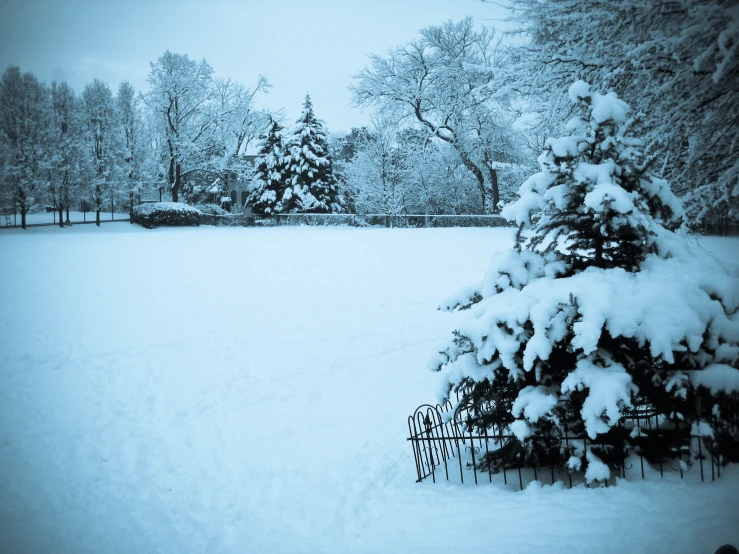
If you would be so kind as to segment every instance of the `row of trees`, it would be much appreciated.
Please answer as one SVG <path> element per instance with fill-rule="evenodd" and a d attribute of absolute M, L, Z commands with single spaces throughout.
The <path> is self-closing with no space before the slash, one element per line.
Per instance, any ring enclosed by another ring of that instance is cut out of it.
<path fill-rule="evenodd" d="M 255 96 L 270 89 L 262 76 L 252 89 L 214 76 L 211 66 L 168 51 L 151 65 L 148 93 L 139 95 L 125 82 L 114 96 L 102 82 L 94 81 L 78 97 L 63 83 L 49 87 L 11 67 L 0 82 L 0 151 L 3 203 L 17 205 L 22 216 L 43 196 L 60 211 L 84 197 L 98 213 L 107 199 L 131 198 L 149 185 L 171 194 L 174 201 L 201 202 L 212 195 L 226 195 L 230 183 L 251 181 L 252 169 L 241 154 L 264 128 L 262 156 L 251 197 L 256 213 L 303 211 L 336 212 L 342 203 L 346 211 L 394 213 L 496 213 L 533 167 L 547 137 L 561 135 L 573 109 L 566 95 L 571 79 L 584 79 L 600 90 L 614 90 L 634 108 L 634 129 L 644 137 L 645 168 L 669 179 L 687 206 L 686 217 L 696 223 L 707 217 L 737 217 L 739 188 L 735 130 L 739 124 L 739 17 L 729 1 L 618 0 L 583 4 L 576 0 L 513 0 L 509 3 L 522 40 L 507 46 L 494 31 L 465 20 L 422 29 L 418 38 L 395 48 L 384 56 L 371 56 L 368 66 L 356 75 L 350 87 L 355 105 L 374 109 L 375 123 L 331 142 L 310 108 L 305 110 L 295 131 L 286 138 L 267 112 L 255 108 Z M 343 202 L 339 200 L 331 156 L 344 164 Z M 613 21 L 622 23 L 610 33 L 600 32 Z"/>
<path fill-rule="evenodd" d="M 60 213 L 79 192 L 83 180 L 90 185 L 87 195 L 100 210 L 103 194 L 104 181 L 110 174 L 110 162 L 114 149 L 110 138 L 117 132 L 125 134 L 123 118 L 116 122 L 117 129 L 113 129 L 113 112 L 134 96 L 126 84 L 122 85 L 116 102 L 107 86 L 97 81 L 87 86 L 81 97 L 77 97 L 65 83 L 46 86 L 29 73 L 22 74 L 18 67 L 10 67 L 3 75 L 0 85 L 0 126 L 2 141 L 3 200 L 7 205 L 11 202 L 18 207 L 24 227 L 26 214 L 36 203 L 40 196 L 48 196 Z"/>
<path fill-rule="evenodd" d="M 195 202 L 207 197 L 210 183 L 219 182 L 225 193 L 226 182 L 250 179 L 251 168 L 243 159 L 244 152 L 263 126 L 269 114 L 255 107 L 255 96 L 270 89 L 267 80 L 261 76 L 252 89 L 215 76 L 206 60 L 197 62 L 183 55 L 166 51 L 150 68 L 148 93 L 140 94 L 127 82 L 122 83 L 114 95 L 106 83 L 95 79 L 77 96 L 66 83 L 53 83 L 47 86 L 30 73 L 22 73 L 18 67 L 9 67 L 0 81 L 0 204 L 19 210 L 24 228 L 27 213 L 38 203 L 52 204 L 59 213 L 60 225 L 66 209 L 68 222 L 70 206 L 84 202 L 95 212 L 98 225 L 103 204 L 124 202 L 132 207 L 136 195 L 151 190 L 170 193 L 174 201 L 185 200 Z"/>
<path fill-rule="evenodd" d="M 418 170 L 408 170 L 405 163 L 393 164 L 393 179 L 381 178 L 383 153 L 389 145 L 395 158 L 413 159 L 403 153 L 410 128 L 438 150 L 444 145 L 477 186 L 477 199 L 482 212 L 497 211 L 509 192 L 516 189 L 521 174 L 531 172 L 547 137 L 560 135 L 574 111 L 566 92 L 573 79 L 583 79 L 599 89 L 615 91 L 633 107 L 634 130 L 645 137 L 644 151 L 647 168 L 669 179 L 686 205 L 686 218 L 695 223 L 707 217 L 735 217 L 739 206 L 739 169 L 735 130 L 739 125 L 739 13 L 731 1 L 700 0 L 643 2 L 639 0 L 581 2 L 577 0 L 512 0 L 509 4 L 519 40 L 513 45 L 503 43 L 493 30 L 476 27 L 471 19 L 422 29 L 419 38 L 396 47 L 384 56 L 371 56 L 369 65 L 354 78 L 351 89 L 356 106 L 374 108 L 381 122 L 372 133 L 378 141 L 365 141 L 359 148 L 377 169 L 373 173 L 366 163 L 353 171 L 366 177 L 355 182 L 359 187 L 368 182 L 367 175 L 374 174 L 375 182 L 401 182 L 386 198 L 367 189 L 360 193 L 374 197 L 374 204 L 397 203 L 398 194 L 425 188 Z M 415 180 L 399 179 L 414 174 Z"/>
<path fill-rule="evenodd" d="M 272 117 L 266 131 L 261 137 L 260 157 L 257 163 L 248 201 L 254 213 L 265 215 L 281 213 L 338 213 L 342 211 L 342 199 L 339 193 L 339 183 L 333 171 L 333 159 L 329 146 L 328 136 L 322 121 L 316 118 L 310 98 L 307 94 L 302 113 L 288 138 L 283 138 L 283 128 Z"/>
<path fill-rule="evenodd" d="M 379 108 L 374 127 L 353 130 L 350 135 L 331 141 L 308 101 L 294 131 L 286 138 L 270 114 L 254 108 L 254 96 L 270 88 L 264 77 L 251 90 L 214 76 L 211 66 L 168 51 L 151 65 L 148 93 L 139 95 L 125 82 L 114 95 L 103 82 L 95 81 L 78 98 L 64 83 L 48 87 L 14 67 L 6 72 L 0 92 L 5 115 L 2 131 L 5 205 L 17 205 L 25 224 L 25 214 L 37 203 L 52 203 L 60 212 L 83 199 L 99 214 L 104 204 L 125 201 L 131 206 L 136 195 L 151 188 L 171 195 L 173 200 L 200 203 L 213 196 L 226 196 L 232 182 L 249 183 L 253 171 L 241 155 L 260 130 L 266 129 L 250 197 L 255 213 L 272 213 L 301 211 L 331 213 L 341 210 L 382 213 L 470 213 L 495 211 L 527 170 L 518 135 L 513 131 L 510 95 L 492 94 L 490 72 L 504 55 L 492 30 L 475 31 L 470 20 L 425 30 L 420 40 L 392 54 L 392 64 L 373 57 L 374 72 L 367 71 L 354 89 L 356 99 Z M 390 101 L 378 84 L 407 76 L 413 79 Z M 343 196 L 338 194 L 339 180 L 333 173 L 333 155 L 343 161 Z M 18 124 L 30 118 L 35 124 Z M 31 105 L 33 114 L 22 111 Z M 26 82 L 25 89 L 13 83 Z"/>

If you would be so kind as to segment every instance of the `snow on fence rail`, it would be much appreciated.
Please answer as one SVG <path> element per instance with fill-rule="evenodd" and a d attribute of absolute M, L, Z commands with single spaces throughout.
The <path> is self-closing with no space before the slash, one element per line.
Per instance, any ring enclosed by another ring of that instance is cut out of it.
<path fill-rule="evenodd" d="M 298 225 L 321 226 L 367 226 L 356 214 L 305 214 L 297 213 L 295 214 L 277 214 L 270 216 L 253 216 L 255 225 L 266 226 L 275 225 L 300 226 Z"/>
<path fill-rule="evenodd" d="M 568 482 L 570 488 L 576 483 L 586 483 L 584 473 L 571 471 L 562 462 L 568 452 L 585 452 L 588 446 L 605 445 L 584 435 L 572 433 L 565 420 L 546 437 L 534 435 L 532 439 L 543 439 L 550 447 L 548 451 L 538 452 L 538 463 L 512 465 L 504 463 L 493 465 L 495 454 L 516 447 L 515 435 L 507 428 L 494 424 L 481 434 L 472 428 L 470 415 L 466 409 L 454 409 L 449 399 L 443 405 L 421 405 L 408 417 L 409 435 L 408 440 L 412 445 L 418 483 L 431 478 L 435 484 L 437 477 L 450 481 L 465 482 L 465 475 L 476 484 L 487 475 L 489 484 L 502 473 L 503 484 L 508 485 L 511 478 L 521 491 L 531 481 L 544 481 L 539 477 L 546 474 L 551 483 Z M 609 466 L 614 484 L 616 477 L 629 478 L 640 474 L 642 479 L 658 470 L 661 478 L 669 471 L 684 479 L 694 467 L 691 456 L 698 460 L 700 482 L 708 479 L 708 468 L 703 465 L 710 456 L 710 478 L 712 482 L 721 476 L 721 468 L 727 461 L 725 454 L 717 450 L 717 441 L 711 436 L 693 434 L 701 430 L 691 429 L 687 437 L 690 445 L 681 447 L 676 457 L 672 459 L 650 456 L 646 452 L 652 441 L 669 441 L 678 431 L 665 416 L 646 406 L 642 406 L 625 413 L 618 425 L 618 431 L 630 434 L 635 447 L 632 455 L 609 461 Z M 721 431 L 739 441 L 739 396 L 733 394 L 728 396 L 718 412 L 712 410 L 709 416 Z M 608 478 L 594 482 L 596 486 L 610 484 Z"/>
<path fill-rule="evenodd" d="M 410 214 L 391 215 L 375 214 L 367 214 L 360 217 L 369 225 L 382 225 L 386 227 L 507 227 L 512 224 L 500 216 L 496 215 L 432 215 Z"/>
<path fill-rule="evenodd" d="M 28 227 L 59 226 L 58 212 L 36 212 L 27 214 L 26 225 Z M 69 222 L 64 218 L 64 226 L 79 224 L 95 224 L 95 212 L 73 212 L 70 212 Z M 0 228 L 21 228 L 21 216 L 18 214 L 10 214 L 0 213 Z M 129 222 L 129 216 L 128 212 L 122 213 L 101 212 L 101 223 L 120 222 Z"/>
<path fill-rule="evenodd" d="M 237 214 L 219 215 L 202 213 L 199 218 L 200 224 L 222 226 L 351 226 L 355 227 L 378 226 L 393 228 L 448 227 L 494 227 L 511 226 L 508 222 L 498 215 L 394 215 L 372 214 L 361 215 L 353 214 L 279 214 L 268 216 L 252 214 Z M 49 225 L 59 225 L 55 213 L 43 214 L 28 214 L 28 226 Z M 96 214 L 92 213 L 73 212 L 70 223 L 94 223 Z M 0 227 L 20 227 L 20 217 L 15 221 L 12 215 L 6 217 L 0 213 Z M 115 221 L 129 221 L 128 214 L 115 213 L 113 217 Z M 111 213 L 102 214 L 101 221 L 111 221 Z"/>
<path fill-rule="evenodd" d="M 256 215 L 256 214 L 202 215 L 201 224 L 233 226 L 296 226 L 300 225 L 319 226 L 352 226 L 356 227 L 373 226 L 382 226 L 390 228 L 451 227 L 512 227 L 511 223 L 497 215 L 487 215 L 465 214 L 452 215 L 398 214 L 394 215 L 378 214 L 312 214 L 299 213 L 293 214 Z M 694 231 L 704 234 L 739 235 L 739 224 L 710 222 L 694 228 Z"/>
<path fill-rule="evenodd" d="M 204 214 L 201 218 L 201 223 L 214 225 L 273 226 L 294 226 L 298 225 L 321 226 L 346 226 L 363 227 L 367 226 L 402 227 L 495 227 L 510 226 L 509 222 L 497 215 L 425 215 L 411 214 L 395 215 L 373 214 L 278 214 L 267 216 L 251 214 L 235 214 L 224 216 Z"/>

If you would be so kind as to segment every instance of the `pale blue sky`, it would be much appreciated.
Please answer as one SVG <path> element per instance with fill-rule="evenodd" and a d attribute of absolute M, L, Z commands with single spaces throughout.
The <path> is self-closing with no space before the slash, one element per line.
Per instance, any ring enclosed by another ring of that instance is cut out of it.
<path fill-rule="evenodd" d="M 369 53 L 385 53 L 391 47 L 414 38 L 419 28 L 469 16 L 490 25 L 502 25 L 496 20 L 507 15 L 498 5 L 482 3 L 478 0 L 231 0 L 200 2 L 189 0 L 0 0 L 0 71 L 13 63 L 47 81 L 66 80 L 78 91 L 94 78 L 102 79 L 115 89 L 121 80 L 130 80 L 138 90 L 145 89 L 149 64 L 167 49 L 198 59 L 205 57 L 218 74 L 250 86 L 261 72 L 273 83 L 273 90 L 260 102 L 273 109 L 283 108 L 290 121 L 298 116 L 305 93 L 310 92 L 318 116 L 325 121 L 332 132 L 367 123 L 369 115 L 351 107 L 347 87 L 351 76 L 364 68 Z"/>

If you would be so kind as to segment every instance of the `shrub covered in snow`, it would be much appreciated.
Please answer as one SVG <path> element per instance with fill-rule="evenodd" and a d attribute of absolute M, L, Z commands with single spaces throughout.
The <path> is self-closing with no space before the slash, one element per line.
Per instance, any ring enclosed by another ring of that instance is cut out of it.
<path fill-rule="evenodd" d="M 204 215 L 227 216 L 233 213 L 225 210 L 217 204 L 196 204 L 192 207 L 194 208 Z"/>
<path fill-rule="evenodd" d="M 193 207 L 201 212 L 202 214 L 214 216 L 227 216 L 232 213 L 224 209 L 220 206 L 215 204 L 195 204 Z"/>
<path fill-rule="evenodd" d="M 158 202 L 156 203 L 142 204 L 134 208 L 132 222 L 137 223 L 147 228 L 153 228 L 161 226 L 198 226 L 200 223 L 201 212 L 197 209 L 191 206 L 185 204 L 173 202 Z"/>
<path fill-rule="evenodd" d="M 539 160 L 541 170 L 522 184 L 517 201 L 504 209 L 502 215 L 520 226 L 515 249 L 496 255 L 483 282 L 448 300 L 442 308 L 470 310 L 432 366 L 443 373 L 443 398 L 456 390 L 473 417 L 468 424 L 482 431 L 493 424 L 507 426 L 516 438 L 512 447 L 490 453 L 484 464 L 553 464 L 584 471 L 589 481 L 608 477 L 607 463 L 622 460 L 634 448 L 651 451 L 653 459 L 676 459 L 689 464 L 691 437 L 710 435 L 718 439 L 709 446 L 725 453 L 729 437 L 722 434 L 716 422 L 727 395 L 739 390 L 739 275 L 704 252 L 689 247 L 684 237 L 670 230 L 678 224 L 682 208 L 666 182 L 649 174 L 638 140 L 630 136 L 629 106 L 611 93 L 602 95 L 580 80 L 570 88 L 570 98 L 583 112 L 568 123 L 569 136 L 548 139 Z M 638 406 L 666 416 L 662 437 L 633 437 L 618 424 L 625 412 Z M 566 422 L 569 432 L 589 437 L 588 448 L 566 448 L 562 437 Z"/>

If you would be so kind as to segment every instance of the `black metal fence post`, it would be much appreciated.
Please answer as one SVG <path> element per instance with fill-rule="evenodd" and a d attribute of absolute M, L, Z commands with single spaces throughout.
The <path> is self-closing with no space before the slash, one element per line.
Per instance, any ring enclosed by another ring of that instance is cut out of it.
<path fill-rule="evenodd" d="M 485 428 L 485 436 L 484 434 L 485 442 L 486 456 L 486 460 L 488 467 L 489 478 L 489 482 L 492 483 L 492 471 L 490 458 L 489 454 L 488 439 L 488 435 L 487 428 Z"/>
<path fill-rule="evenodd" d="M 430 466 L 432 477 L 434 483 L 436 482 L 435 477 L 435 465 L 432 439 L 431 438 L 431 422 L 427 413 L 425 417 L 423 422 L 425 427 L 429 445 Z"/>

